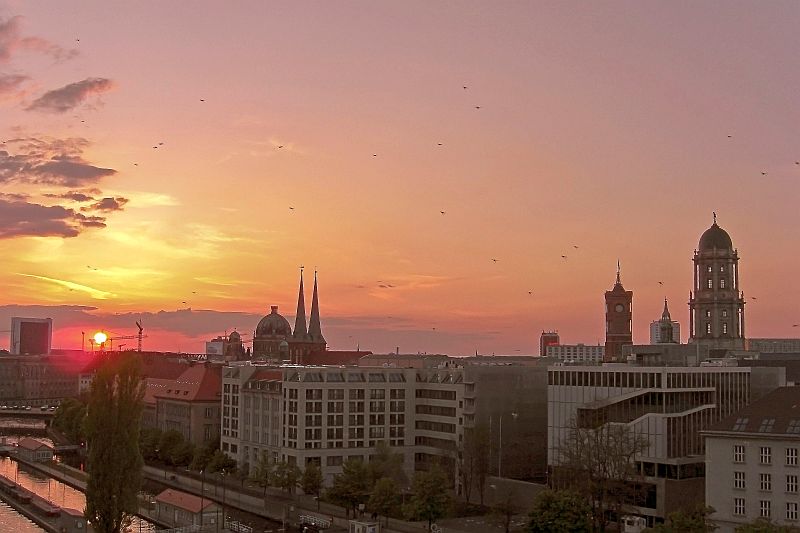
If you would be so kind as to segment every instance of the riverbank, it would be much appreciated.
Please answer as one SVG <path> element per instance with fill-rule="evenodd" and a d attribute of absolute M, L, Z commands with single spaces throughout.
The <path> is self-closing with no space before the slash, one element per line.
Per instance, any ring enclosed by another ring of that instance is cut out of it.
<path fill-rule="evenodd" d="M 91 528 L 83 517 L 83 512 L 75 509 L 58 507 L 23 487 L 15 481 L 0 475 L 0 499 L 21 514 L 49 533 L 70 533 L 80 531 L 92 532 Z"/>

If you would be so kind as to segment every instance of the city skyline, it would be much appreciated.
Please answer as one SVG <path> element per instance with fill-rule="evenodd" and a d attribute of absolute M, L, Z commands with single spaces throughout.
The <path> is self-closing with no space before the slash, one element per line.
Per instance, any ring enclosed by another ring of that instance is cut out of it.
<path fill-rule="evenodd" d="M 393 6 L 368 4 L 275 6 L 252 2 L 231 10 L 218 3 L 108 6 L 94 1 L 71 6 L 0 2 L 0 249 L 5 267 L 0 273 L 0 347 L 7 348 L 9 316 L 53 317 L 55 347 L 79 348 L 81 330 L 104 328 L 124 335 L 134 333 L 136 319 L 144 319 L 147 349 L 202 351 L 204 341 L 231 329 L 249 333 L 274 304 L 293 323 L 300 264 L 319 271 L 322 326 L 331 348 L 433 353 L 536 353 L 541 330 L 558 329 L 563 343 L 604 342 L 603 292 L 612 288 L 618 258 L 625 288 L 633 291 L 633 341 L 644 344 L 668 297 L 673 318 L 688 332 L 688 294 L 692 287 L 692 253 L 715 212 L 740 254 L 750 337 L 798 337 L 800 287 L 792 282 L 800 262 L 793 246 L 793 206 L 800 178 L 796 96 L 800 70 L 794 60 L 800 5 L 776 2 L 758 6 L 707 3 L 689 6 L 624 3 L 487 6 L 479 3 Z"/>

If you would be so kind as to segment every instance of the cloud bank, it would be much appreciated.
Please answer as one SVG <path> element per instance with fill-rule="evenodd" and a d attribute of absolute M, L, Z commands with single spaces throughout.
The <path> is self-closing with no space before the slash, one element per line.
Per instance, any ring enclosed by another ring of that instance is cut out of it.
<path fill-rule="evenodd" d="M 30 111 L 38 111 L 56 113 L 64 113 L 77 107 L 90 98 L 112 90 L 115 86 L 114 82 L 106 78 L 87 78 L 81 81 L 69 84 L 60 88 L 49 91 L 32 102 L 26 109 Z"/>

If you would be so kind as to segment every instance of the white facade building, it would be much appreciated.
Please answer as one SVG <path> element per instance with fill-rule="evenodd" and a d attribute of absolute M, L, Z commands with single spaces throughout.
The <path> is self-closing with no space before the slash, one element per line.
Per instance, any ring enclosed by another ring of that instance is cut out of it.
<path fill-rule="evenodd" d="M 733 533 L 736 527 L 764 517 L 781 526 L 800 526 L 800 458 L 800 387 L 783 387 L 773 392 L 704 432 L 706 447 L 706 503 L 715 509 L 712 519 L 719 527 L 719 533 Z"/>
<path fill-rule="evenodd" d="M 661 335 L 661 328 L 662 320 L 657 320 L 650 323 L 650 345 L 659 344 L 662 342 Z M 672 338 L 677 343 L 679 343 L 681 338 L 680 333 L 680 323 L 676 321 L 670 321 L 672 328 Z"/>
<path fill-rule="evenodd" d="M 605 345 L 587 345 L 580 343 L 575 345 L 550 345 L 546 347 L 546 356 L 556 358 L 563 361 L 568 361 L 586 363 L 602 363 L 605 352 Z"/>

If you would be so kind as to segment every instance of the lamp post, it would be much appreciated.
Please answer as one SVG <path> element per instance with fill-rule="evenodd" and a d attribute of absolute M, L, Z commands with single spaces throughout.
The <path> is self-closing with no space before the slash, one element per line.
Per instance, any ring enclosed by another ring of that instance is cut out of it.
<path fill-rule="evenodd" d="M 502 477 L 502 427 L 503 415 L 501 413 L 499 423 L 499 437 L 498 470 L 498 477 Z M 513 411 L 511 414 L 513 419 L 516 420 L 519 414 Z"/>
<path fill-rule="evenodd" d="M 204 468 L 201 472 L 201 499 L 200 520 L 200 524 L 201 528 L 203 527 L 204 517 L 204 479 L 205 477 L 204 472 Z"/>
<path fill-rule="evenodd" d="M 222 517 L 223 531 L 225 528 L 225 498 L 226 494 L 225 479 L 225 473 L 224 469 L 220 472 L 222 483 Z"/>

